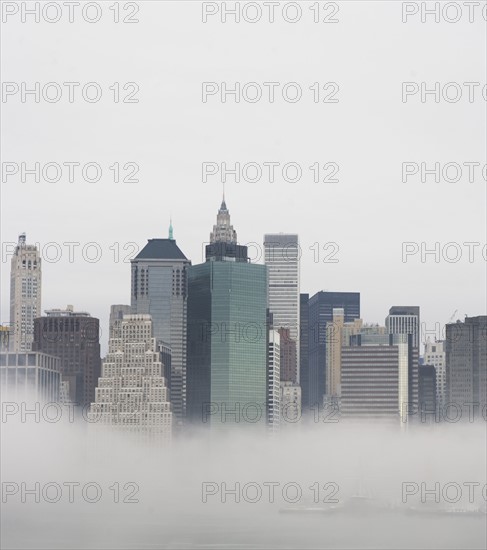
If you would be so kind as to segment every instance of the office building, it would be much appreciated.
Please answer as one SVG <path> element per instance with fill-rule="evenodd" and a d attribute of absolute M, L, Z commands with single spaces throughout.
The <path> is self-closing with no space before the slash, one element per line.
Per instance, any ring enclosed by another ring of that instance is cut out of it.
<path fill-rule="evenodd" d="M 174 239 L 171 224 L 168 239 L 150 239 L 147 244 L 131 262 L 131 300 L 132 314 L 151 314 L 154 334 L 158 344 L 171 351 L 170 397 L 175 417 L 180 424 L 185 415 L 186 405 L 186 368 L 187 316 L 187 272 L 190 262 L 177 245 Z"/>
<path fill-rule="evenodd" d="M 194 423 L 210 426 L 220 426 L 238 423 L 247 425 L 266 424 L 267 382 L 267 283 L 265 266 L 249 263 L 247 256 L 247 247 L 237 245 L 236 233 L 230 223 L 230 215 L 224 199 L 217 215 L 217 221 L 210 238 L 211 243 L 206 247 L 206 263 L 188 267 L 188 415 Z M 261 408 L 257 417 L 255 413 L 255 406 Z"/>
<path fill-rule="evenodd" d="M 413 408 L 409 391 L 409 371 L 411 367 L 410 358 L 413 337 L 406 334 L 389 335 L 385 334 L 373 334 L 369 333 L 362 338 L 360 334 L 350 337 L 350 346 L 342 348 L 341 356 L 341 403 L 340 410 L 342 418 L 364 419 L 368 421 L 387 420 L 404 423 L 408 422 L 413 414 L 417 413 L 417 407 Z"/>
<path fill-rule="evenodd" d="M 289 368 L 296 373 L 294 377 L 299 383 L 300 349 L 299 345 L 300 297 L 300 259 L 301 253 L 297 234 L 280 234 L 265 234 L 264 239 L 264 257 L 268 275 L 268 310 L 273 314 L 274 326 L 278 330 L 282 328 L 289 330 L 287 339 L 295 342 L 296 355 L 295 359 L 296 365 Z M 281 377 L 283 372 L 283 367 L 281 363 Z M 281 351 L 283 346 L 282 337 L 281 338 Z"/>
<path fill-rule="evenodd" d="M 302 414 L 301 399 L 301 389 L 299 385 L 295 383 L 286 381 L 281 381 L 280 386 L 281 394 L 280 398 L 281 404 L 281 428 L 287 428 L 285 427 L 296 425 L 300 422 Z"/>
<path fill-rule="evenodd" d="M 446 403 L 446 356 L 444 348 L 444 341 L 436 341 L 433 343 L 428 340 L 425 344 L 424 357 L 423 361 L 425 365 L 430 365 L 434 366 L 436 374 L 436 402 L 439 407 L 444 407 Z"/>
<path fill-rule="evenodd" d="M 327 323 L 333 322 L 333 309 L 340 308 L 344 313 L 344 322 L 348 323 L 360 318 L 360 294 L 353 292 L 330 292 L 320 291 L 309 299 L 308 353 L 308 393 L 307 404 L 308 408 L 315 409 L 322 406 L 326 390 L 326 355 Z"/>
<path fill-rule="evenodd" d="M 437 413 L 437 392 L 436 383 L 437 375 L 436 373 L 435 366 L 424 364 L 419 366 L 418 381 L 418 385 L 419 417 L 421 422 L 433 422 L 439 420 L 440 417 Z"/>
<path fill-rule="evenodd" d="M 420 348 L 420 308 L 417 306 L 392 306 L 390 310 L 385 322 L 386 327 L 389 334 L 413 334 L 413 347 Z"/>
<path fill-rule="evenodd" d="M 99 428 L 135 434 L 140 439 L 162 442 L 170 440 L 172 431 L 172 415 L 166 382 L 162 374 L 163 368 L 157 347 L 156 340 L 153 336 L 152 321 L 150 315 L 140 314 L 132 314 L 114 322 L 107 355 L 103 362 L 102 372 L 96 392 L 95 402 L 91 406 L 88 417 L 91 424 Z"/>
<path fill-rule="evenodd" d="M 446 359 L 446 386 L 447 404 L 458 407 L 463 411 L 462 418 L 469 418 L 468 407 L 476 407 L 476 416 L 482 418 L 482 409 L 487 403 L 487 316 L 477 316 L 475 317 L 465 317 L 464 322 L 459 321 L 446 325 L 445 349 Z"/>
<path fill-rule="evenodd" d="M 20 352 L 31 351 L 34 337 L 34 319 L 41 315 L 41 286 L 42 282 L 41 259 L 38 248 L 34 245 L 27 245 L 26 236 L 24 232 L 19 237 L 18 242 L 11 260 L 10 305 L 10 322 L 11 326 L 10 343 L 10 350 Z"/>
<path fill-rule="evenodd" d="M 280 338 L 279 332 L 270 326 L 268 332 L 268 347 L 267 370 L 267 422 L 271 433 L 279 431 L 280 421 Z"/>
<path fill-rule="evenodd" d="M 0 352 L 0 396 L 2 401 L 14 401 L 18 404 L 22 402 L 44 404 L 59 401 L 61 381 L 60 362 L 59 358 L 45 353 L 29 351 L 31 352 Z"/>
<path fill-rule="evenodd" d="M 100 345 L 99 338 L 99 320 L 86 312 L 74 311 L 73 306 L 68 305 L 65 310 L 59 309 L 46 310 L 46 316 L 35 318 L 33 350 L 40 351 L 60 358 L 60 369 L 63 381 L 69 384 L 69 400 L 73 403 L 82 406 L 88 405 L 94 401 L 96 388 L 101 370 Z"/>

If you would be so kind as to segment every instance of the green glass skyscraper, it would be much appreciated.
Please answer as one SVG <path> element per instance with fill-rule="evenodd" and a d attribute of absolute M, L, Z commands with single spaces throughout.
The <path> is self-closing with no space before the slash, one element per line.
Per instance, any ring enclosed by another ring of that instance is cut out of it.
<path fill-rule="evenodd" d="M 223 199 L 206 251 L 206 262 L 188 268 L 188 334 L 187 357 L 187 414 L 192 423 L 210 426 L 256 425 L 265 426 L 266 417 L 266 309 L 267 299 L 266 266 L 249 263 L 246 246 L 237 245 L 236 233 L 230 223 L 230 215 Z"/>

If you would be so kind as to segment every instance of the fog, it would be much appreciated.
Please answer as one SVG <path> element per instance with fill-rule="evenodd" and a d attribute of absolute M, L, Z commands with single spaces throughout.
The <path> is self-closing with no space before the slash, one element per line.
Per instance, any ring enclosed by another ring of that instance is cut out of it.
<path fill-rule="evenodd" d="M 466 512 L 485 508 L 486 458 L 486 423 L 416 425 L 403 430 L 399 427 L 349 423 L 284 425 L 279 435 L 258 434 L 254 425 L 216 431 L 200 430 L 189 435 L 175 435 L 169 445 L 161 445 L 133 438 L 130 434 L 103 433 L 80 417 L 63 416 L 59 422 L 47 422 L 45 416 L 1 415 L 1 467 L 2 483 L 1 548 L 366 548 L 486 548 L 487 515 Z M 434 497 L 424 493 L 435 488 L 439 482 L 437 513 L 429 513 Z M 369 497 L 365 505 L 349 506 L 354 496 Z M 438 513 L 452 508 L 462 509 L 464 513 Z M 456 499 L 456 486 L 462 496 L 455 504 L 446 501 Z M 63 491 L 58 495 L 54 484 L 58 483 Z M 40 484 L 36 503 L 35 482 Z M 315 496 L 328 502 L 314 503 Z M 405 482 L 410 493 L 403 493 Z"/>

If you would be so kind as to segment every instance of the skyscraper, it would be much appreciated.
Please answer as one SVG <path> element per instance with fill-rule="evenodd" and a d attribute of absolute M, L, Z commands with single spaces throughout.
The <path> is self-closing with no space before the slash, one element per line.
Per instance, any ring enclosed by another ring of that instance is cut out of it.
<path fill-rule="evenodd" d="M 266 423 L 267 382 L 267 334 L 266 307 L 267 299 L 266 266 L 249 263 L 247 256 L 247 247 L 238 245 L 226 204 L 224 199 L 217 215 L 217 223 L 210 237 L 210 243 L 206 248 L 206 262 L 188 268 L 188 414 L 195 423 L 217 426 L 239 423 L 249 425 Z"/>
<path fill-rule="evenodd" d="M 295 342 L 296 350 L 295 366 L 292 370 L 296 372 L 296 378 L 295 382 L 299 382 L 300 350 L 299 346 L 300 294 L 300 272 L 299 268 L 300 252 L 298 234 L 264 234 L 264 253 L 268 276 L 268 307 L 273 316 L 274 328 L 278 329 L 283 328 L 289 330 L 289 339 Z M 281 375 L 284 370 L 281 364 Z M 282 349 L 282 337 L 281 339 L 281 351 Z"/>
<path fill-rule="evenodd" d="M 385 324 L 389 334 L 413 334 L 413 346 L 419 349 L 420 345 L 420 308 L 417 306 L 392 306 L 386 319 Z"/>
<path fill-rule="evenodd" d="M 308 355 L 309 339 L 309 331 L 308 327 L 309 321 L 309 294 L 301 293 L 300 296 L 300 320 L 299 324 L 300 334 L 299 338 L 300 358 L 300 380 L 302 404 L 303 409 L 309 409 L 309 396 L 311 391 L 309 383 L 309 359 Z"/>
<path fill-rule="evenodd" d="M 46 316 L 35 318 L 33 349 L 55 356 L 60 358 L 60 370 L 63 382 L 68 382 L 69 401 L 82 406 L 88 405 L 95 399 L 95 390 L 101 370 L 101 365 L 99 335 L 99 320 L 88 313 L 74 311 L 73 306 L 68 305 L 65 310 L 58 309 L 46 310 Z"/>
<path fill-rule="evenodd" d="M 443 407 L 446 403 L 446 360 L 444 346 L 444 341 L 436 341 L 433 343 L 429 341 L 425 342 L 424 358 L 424 365 L 433 365 L 436 373 L 436 402 L 439 407 Z"/>
<path fill-rule="evenodd" d="M 409 348 L 409 361 L 410 367 L 408 371 L 408 383 L 409 387 L 408 391 L 411 407 L 418 407 L 419 361 L 419 350 L 421 341 L 420 314 L 420 308 L 417 306 L 392 306 L 389 310 L 389 314 L 385 320 L 386 331 L 390 334 L 402 334 L 411 335 L 411 345 Z"/>
<path fill-rule="evenodd" d="M 424 364 L 419 366 L 418 381 L 418 396 L 420 419 L 423 421 L 430 422 L 440 418 L 440 415 L 436 415 L 437 407 L 436 371 L 433 365 Z"/>
<path fill-rule="evenodd" d="M 326 325 L 326 395 L 328 400 L 339 404 L 339 400 L 341 395 L 341 352 L 343 347 L 349 345 L 350 336 L 359 333 L 362 327 L 362 319 L 356 319 L 350 322 L 345 322 L 344 308 L 333 308 L 333 320 Z"/>
<path fill-rule="evenodd" d="M 148 243 L 131 263 L 131 299 L 132 313 L 152 315 L 153 332 L 158 344 L 170 350 L 171 356 L 170 398 L 175 416 L 180 422 L 185 415 L 186 403 L 186 378 L 187 270 L 191 263 L 179 248 L 174 239 L 171 223 L 168 239 L 150 239 Z"/>
<path fill-rule="evenodd" d="M 446 325 L 445 349 L 446 355 L 446 372 L 447 404 L 463 409 L 464 418 L 468 418 L 469 414 L 467 410 L 468 407 L 476 407 L 475 414 L 481 417 L 482 409 L 487 403 L 487 316 L 478 316 L 476 317 L 465 317 L 464 322 L 459 321 Z"/>
<path fill-rule="evenodd" d="M 109 328 L 109 338 L 112 338 L 112 333 L 116 323 L 121 320 L 122 320 L 124 315 L 130 315 L 132 312 L 132 307 L 129 305 L 117 304 L 110 307 Z"/>
<path fill-rule="evenodd" d="M 333 321 L 333 308 L 340 308 L 344 309 L 344 322 L 350 322 L 360 318 L 360 294 L 352 292 L 329 292 L 319 291 L 309 301 L 309 327 L 308 352 L 309 356 L 308 365 L 308 385 L 309 389 L 308 400 L 308 408 L 322 407 L 326 389 L 326 353 L 327 323 Z"/>
<path fill-rule="evenodd" d="M 417 408 L 412 407 L 408 384 L 410 365 L 409 359 L 412 342 L 412 337 L 406 334 L 388 335 L 378 331 L 377 334 L 353 335 L 350 339 L 351 345 L 341 348 L 341 403 L 340 410 L 343 418 L 361 418 L 366 420 L 389 419 L 395 421 L 408 422 L 412 414 L 417 414 Z"/>
<path fill-rule="evenodd" d="M 132 432 L 139 438 L 166 442 L 171 437 L 172 427 L 172 416 L 166 383 L 162 373 L 163 368 L 152 332 L 152 323 L 150 315 L 125 315 L 113 323 L 111 336 L 109 340 L 109 351 L 103 362 L 102 373 L 96 392 L 96 399 L 91 406 L 89 416 L 90 422 L 98 427 L 107 427 L 125 432 Z"/>
<path fill-rule="evenodd" d="M 296 341 L 290 337 L 290 329 L 281 327 L 278 331 L 280 338 L 280 377 L 281 381 L 297 383 L 299 378 L 298 371 Z"/>
<path fill-rule="evenodd" d="M 268 337 L 267 379 L 267 421 L 270 432 L 277 432 L 280 425 L 280 418 L 281 414 L 280 407 L 281 398 L 280 393 L 280 339 L 279 332 L 273 328 L 269 326 Z"/>
<path fill-rule="evenodd" d="M 41 314 L 41 260 L 39 252 L 36 246 L 26 244 L 26 236 L 24 232 L 19 237 L 18 244 L 15 249 L 11 262 L 10 307 L 10 322 L 11 326 L 10 347 L 11 351 L 31 351 L 34 335 L 34 319 Z"/>

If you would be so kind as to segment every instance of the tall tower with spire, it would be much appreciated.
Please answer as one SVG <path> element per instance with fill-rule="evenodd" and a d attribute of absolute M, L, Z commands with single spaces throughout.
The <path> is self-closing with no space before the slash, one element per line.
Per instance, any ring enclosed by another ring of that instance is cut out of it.
<path fill-rule="evenodd" d="M 226 205 L 224 193 L 222 202 L 217 214 L 217 220 L 210 235 L 210 244 L 206 246 L 206 261 L 210 260 L 248 262 L 247 246 L 237 245 L 237 234 L 231 223 L 230 217 L 230 213 Z"/>
<path fill-rule="evenodd" d="M 222 242 L 237 244 L 237 236 L 236 232 L 231 224 L 230 217 L 230 213 L 226 205 L 224 192 L 221 205 L 217 215 L 217 220 L 216 225 L 213 226 L 213 230 L 210 234 L 210 243 Z"/>
<path fill-rule="evenodd" d="M 267 383 L 266 370 L 267 348 L 266 330 L 267 278 L 265 265 L 251 264 L 247 256 L 247 247 L 238 245 L 236 232 L 230 222 L 230 216 L 224 197 L 217 216 L 217 222 L 211 233 L 210 242 L 206 247 L 206 262 L 188 268 L 187 413 L 192 422 L 206 427 L 235 428 L 236 424 L 254 429 L 266 425 L 266 393 Z M 251 407 L 254 413 L 247 414 Z"/>

